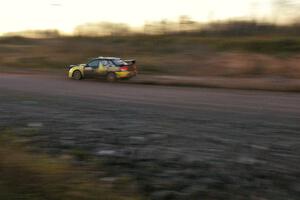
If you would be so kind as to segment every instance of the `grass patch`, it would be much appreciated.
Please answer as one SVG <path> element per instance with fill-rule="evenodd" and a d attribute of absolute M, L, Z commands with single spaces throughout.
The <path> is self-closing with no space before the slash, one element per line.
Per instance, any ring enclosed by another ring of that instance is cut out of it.
<path fill-rule="evenodd" d="M 66 65 L 84 63 L 89 59 L 98 56 L 114 56 L 124 58 L 133 58 L 137 60 L 137 64 L 139 69 L 139 74 L 148 73 L 160 75 L 207 76 L 270 76 L 300 77 L 300 68 L 298 64 L 300 61 L 300 38 L 296 36 L 280 35 L 275 36 L 269 35 L 260 35 L 233 37 L 234 36 L 206 36 L 189 33 L 185 34 L 153 35 L 118 36 L 96 37 L 65 37 L 37 39 L 29 39 L 18 37 L 8 37 L 0 39 L 0 71 L 7 71 L 13 69 L 30 70 L 30 69 L 43 71 L 50 69 L 63 71 Z M 262 70 L 257 68 L 258 65 L 262 66 Z M 232 53 L 238 54 L 232 57 Z"/>
<path fill-rule="evenodd" d="M 221 41 L 216 42 L 215 44 L 217 48 L 223 51 L 234 50 L 258 53 L 269 54 L 291 54 L 300 52 L 300 40 L 297 38 L 273 38 L 269 39 L 253 38 L 247 38 L 243 40 L 234 39 Z"/>
<path fill-rule="evenodd" d="M 99 169 L 96 170 L 92 165 L 87 164 L 79 166 L 75 166 L 72 159 L 68 156 L 64 158 L 55 158 L 45 154 L 40 154 L 34 153 L 29 149 L 17 138 L 8 133 L 0 135 L 0 199 L 8 199 L 12 200 L 17 199 L 27 200 L 58 199 L 75 200 L 79 199 L 96 200 L 129 200 L 141 199 L 135 189 L 134 185 L 130 179 L 125 177 L 119 178 L 116 182 L 110 183 L 101 181 Z"/>

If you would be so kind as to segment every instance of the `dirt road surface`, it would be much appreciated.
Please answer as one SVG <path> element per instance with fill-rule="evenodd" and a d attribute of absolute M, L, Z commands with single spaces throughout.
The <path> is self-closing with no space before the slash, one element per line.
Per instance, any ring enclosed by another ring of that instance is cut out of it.
<path fill-rule="evenodd" d="M 0 74 L 0 130 L 9 128 L 25 137 L 30 137 L 34 143 L 50 153 L 59 154 L 76 150 L 84 151 L 100 159 L 110 168 L 112 177 L 130 175 L 138 182 L 141 191 L 151 199 L 277 199 L 299 199 L 300 192 L 300 94 L 294 93 L 208 89 L 111 83 L 94 80 L 73 81 L 60 76 L 13 74 Z"/>

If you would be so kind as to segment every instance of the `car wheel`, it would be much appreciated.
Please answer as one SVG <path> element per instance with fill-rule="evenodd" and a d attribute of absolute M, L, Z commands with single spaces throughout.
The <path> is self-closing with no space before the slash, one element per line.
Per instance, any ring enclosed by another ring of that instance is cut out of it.
<path fill-rule="evenodd" d="M 82 75 L 80 71 L 77 70 L 73 72 L 72 78 L 76 80 L 81 80 L 82 79 Z"/>
<path fill-rule="evenodd" d="M 110 72 L 110 73 L 107 74 L 106 79 L 107 81 L 111 82 L 115 82 L 117 79 L 117 77 L 115 73 Z"/>

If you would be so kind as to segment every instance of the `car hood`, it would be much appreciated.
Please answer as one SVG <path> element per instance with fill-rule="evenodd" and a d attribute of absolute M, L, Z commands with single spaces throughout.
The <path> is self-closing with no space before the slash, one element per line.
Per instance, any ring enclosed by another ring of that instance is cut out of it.
<path fill-rule="evenodd" d="M 66 67 L 68 70 L 69 70 L 75 67 L 78 68 L 82 69 L 87 65 L 85 64 L 79 64 L 75 65 L 70 65 Z"/>

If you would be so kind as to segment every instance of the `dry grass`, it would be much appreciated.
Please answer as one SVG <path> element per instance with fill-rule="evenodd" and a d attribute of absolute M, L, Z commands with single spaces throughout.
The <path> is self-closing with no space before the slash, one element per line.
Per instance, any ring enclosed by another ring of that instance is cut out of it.
<path fill-rule="evenodd" d="M 132 183 L 128 178 L 121 178 L 117 181 L 113 183 L 108 183 L 100 180 L 99 175 L 101 171 L 98 168 L 97 170 L 90 165 L 74 166 L 70 157 L 60 158 L 54 158 L 44 154 L 33 153 L 23 145 L 16 139 L 7 134 L 2 134 L 0 137 L 0 199 L 8 199 L 12 200 L 17 199 L 27 200 L 58 199 L 66 199 L 75 200 L 79 199 L 116 200 L 129 200 L 140 199 L 137 194 L 135 188 Z"/>
<path fill-rule="evenodd" d="M 106 56 L 117 56 L 127 58 L 134 58 L 138 60 L 139 69 L 141 73 L 172 75 L 209 76 L 243 77 L 272 76 L 278 76 L 292 78 L 300 78 L 300 43 L 297 38 L 285 38 L 281 37 L 275 38 L 263 36 L 259 37 L 243 37 L 239 38 L 229 37 L 204 37 L 192 35 L 155 35 L 153 36 L 123 36 L 92 38 L 86 37 L 66 37 L 47 39 L 28 39 L 16 37 L 12 38 L 4 38 L 0 39 L 0 68 L 5 71 L 12 69 L 26 70 L 31 69 L 45 70 L 46 69 L 62 69 L 67 65 L 86 62 L 88 58 L 101 55 Z"/>

